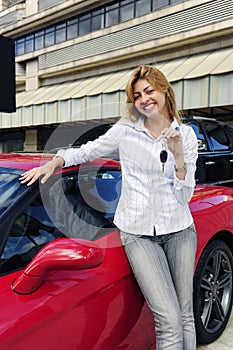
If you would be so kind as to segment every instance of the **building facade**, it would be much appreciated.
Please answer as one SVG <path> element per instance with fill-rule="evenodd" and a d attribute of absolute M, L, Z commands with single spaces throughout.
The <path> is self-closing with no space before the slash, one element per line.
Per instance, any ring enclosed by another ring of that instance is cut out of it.
<path fill-rule="evenodd" d="M 72 144 L 76 137 L 77 131 L 80 135 L 89 128 L 105 123 L 113 123 L 125 112 L 125 86 L 130 74 L 134 68 L 141 64 L 152 64 L 162 70 L 174 87 L 178 106 L 186 114 L 208 116 L 231 122 L 233 113 L 233 0 L 119 0 L 115 1 L 89 0 L 0 0 L 0 35 L 15 39 L 16 65 L 16 99 L 17 109 L 15 113 L 0 113 L 0 146 L 3 151 L 22 150 L 33 151 Z M 48 139 L 52 140 L 48 147 Z"/>

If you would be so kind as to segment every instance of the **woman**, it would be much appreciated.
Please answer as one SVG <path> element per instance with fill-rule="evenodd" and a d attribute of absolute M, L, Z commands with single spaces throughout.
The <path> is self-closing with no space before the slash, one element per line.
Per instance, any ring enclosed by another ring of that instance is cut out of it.
<path fill-rule="evenodd" d="M 90 141 L 79 149 L 60 150 L 52 161 L 40 167 L 28 171 L 21 176 L 21 182 L 30 185 L 43 175 L 42 184 L 51 176 L 57 167 L 67 166 L 83 163 L 119 150 L 122 172 L 122 189 L 114 220 L 115 225 L 120 229 L 121 237 L 128 259 L 140 288 L 152 312 L 156 326 L 156 349 L 191 350 L 196 349 L 195 332 L 192 303 L 193 277 L 196 246 L 196 234 L 188 203 L 192 196 L 195 183 L 194 176 L 196 167 L 197 151 L 197 140 L 192 128 L 181 123 L 179 114 L 176 109 L 175 99 L 173 90 L 166 78 L 159 70 L 151 66 L 140 66 L 133 73 L 126 87 L 127 101 L 127 114 L 105 134 L 94 141 Z"/>

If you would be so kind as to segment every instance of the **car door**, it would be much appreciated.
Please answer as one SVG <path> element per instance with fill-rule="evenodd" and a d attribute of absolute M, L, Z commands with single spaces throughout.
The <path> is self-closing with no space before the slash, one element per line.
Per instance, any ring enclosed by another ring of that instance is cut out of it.
<path fill-rule="evenodd" d="M 117 183 L 114 171 L 107 170 L 96 173 L 86 169 L 82 175 L 71 173 L 53 180 L 40 191 L 19 202 L 2 227 L 8 233 L 0 258 L 0 336 L 1 350 L 49 349 L 72 350 L 83 349 L 87 350 L 100 349 L 104 350 L 125 348 L 133 350 L 140 350 L 151 347 L 155 343 L 153 319 L 133 277 L 122 247 L 118 232 L 111 222 L 112 212 L 116 203 L 115 197 L 107 198 L 111 191 L 110 182 L 115 187 Z M 106 197 L 102 202 L 101 188 Z M 117 192 L 112 188 L 113 193 L 117 196 Z M 94 204 L 90 206 L 90 199 Z"/>
<path fill-rule="evenodd" d="M 216 165 L 214 160 L 213 157 L 214 156 L 209 144 L 204 128 L 202 127 L 202 123 L 198 120 L 190 120 L 192 121 L 188 121 L 188 125 L 192 127 L 197 137 L 198 143 L 198 150 L 197 169 L 195 175 L 196 183 L 205 183 L 212 182 L 216 181 L 217 177 L 216 172 Z"/>
<path fill-rule="evenodd" d="M 215 172 L 215 179 L 214 177 L 215 182 L 220 184 L 229 182 L 231 180 L 232 154 L 230 142 L 229 138 L 223 127 L 220 123 L 212 121 L 204 121 L 206 133 L 213 155 L 210 161 L 205 164 L 209 165 L 213 165 Z"/>
<path fill-rule="evenodd" d="M 230 152 L 229 153 L 228 158 L 230 165 L 230 179 L 232 183 L 233 181 L 233 130 L 231 126 L 227 124 L 223 124 L 223 128 L 229 139 L 230 148 Z"/>

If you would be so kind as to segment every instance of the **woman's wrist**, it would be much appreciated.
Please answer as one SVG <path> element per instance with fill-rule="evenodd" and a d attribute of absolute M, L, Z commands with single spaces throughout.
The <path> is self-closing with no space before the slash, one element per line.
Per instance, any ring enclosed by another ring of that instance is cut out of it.
<path fill-rule="evenodd" d="M 53 163 L 55 169 L 56 168 L 63 167 L 65 163 L 64 158 L 61 157 L 59 156 L 52 159 L 54 160 L 50 161 Z"/>
<path fill-rule="evenodd" d="M 186 173 L 187 171 L 187 167 L 185 162 L 182 167 L 176 167 L 178 166 L 174 165 L 174 168 L 177 173 Z"/>
<path fill-rule="evenodd" d="M 175 157 L 174 156 L 175 164 L 175 168 L 180 168 L 184 167 L 185 162 L 183 154 L 180 155 Z"/>
<path fill-rule="evenodd" d="M 184 158 L 183 154 L 178 157 L 175 158 L 175 161 L 174 168 L 177 178 L 181 180 L 184 180 L 187 172 L 187 167 Z"/>

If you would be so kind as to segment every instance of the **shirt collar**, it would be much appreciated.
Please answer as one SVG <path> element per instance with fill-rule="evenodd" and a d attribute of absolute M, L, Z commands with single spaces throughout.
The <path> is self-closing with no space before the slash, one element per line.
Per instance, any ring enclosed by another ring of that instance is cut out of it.
<path fill-rule="evenodd" d="M 140 118 L 135 122 L 134 122 L 128 119 L 123 120 L 121 123 L 125 124 L 139 131 L 145 131 L 146 129 L 144 125 L 144 118 Z"/>
<path fill-rule="evenodd" d="M 145 131 L 146 129 L 144 125 L 144 120 L 146 119 L 142 118 L 139 118 L 134 124 L 134 128 L 140 131 Z"/>
<path fill-rule="evenodd" d="M 144 118 L 140 118 L 135 122 L 133 122 L 129 120 L 126 120 L 125 123 L 129 125 L 139 131 L 148 131 L 144 125 L 145 118 L 144 120 Z M 180 125 L 175 117 L 172 122 L 170 127 L 173 129 L 179 130 L 180 126 Z"/>
<path fill-rule="evenodd" d="M 174 118 L 171 124 L 171 128 L 174 129 L 179 130 L 180 129 L 180 125 L 177 120 L 178 119 Z"/>

